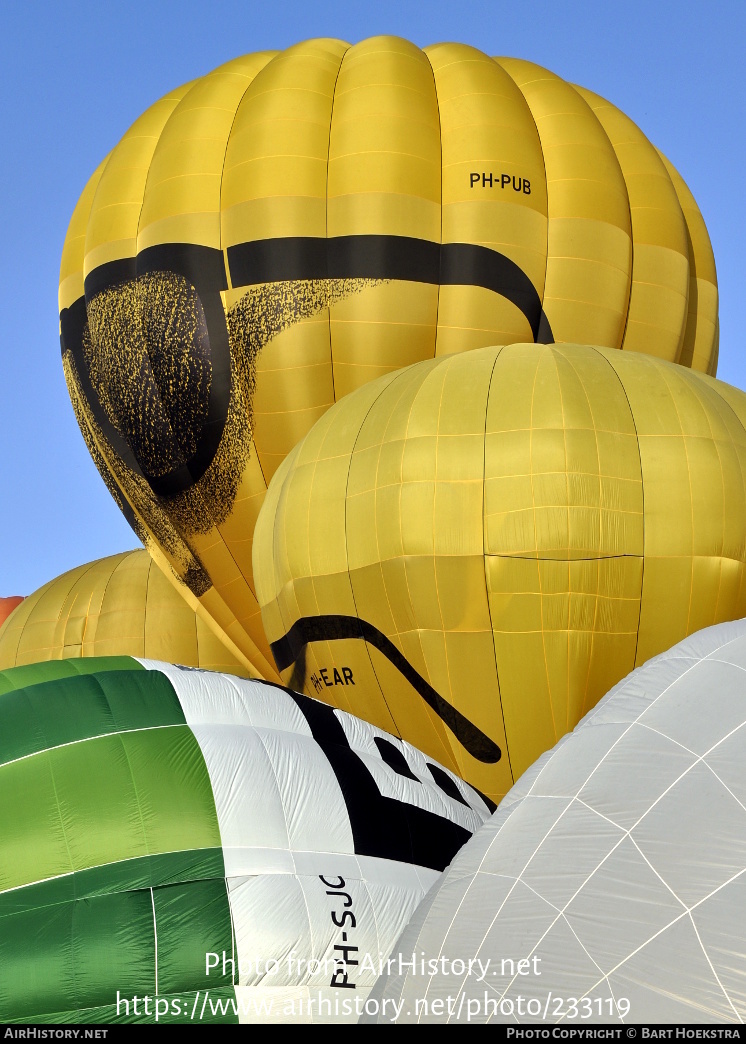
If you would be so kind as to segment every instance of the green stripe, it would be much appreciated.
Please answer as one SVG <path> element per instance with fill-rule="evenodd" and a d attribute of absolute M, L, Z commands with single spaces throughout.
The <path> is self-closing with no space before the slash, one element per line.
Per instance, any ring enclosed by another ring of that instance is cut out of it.
<path fill-rule="evenodd" d="M 154 1015 L 134 1014 L 133 996 L 156 995 L 156 927 L 158 991 L 190 1011 L 196 990 L 209 988 L 212 999 L 232 1000 L 231 976 L 205 975 L 205 953 L 234 951 L 221 841 L 210 779 L 199 744 L 186 722 L 178 697 L 164 674 L 144 671 L 136 661 L 121 657 L 54 662 L 0 673 L 0 1021 L 84 1022 L 153 1021 Z M 117 991 L 131 1005 L 130 1015 L 116 1010 Z M 162 1021 L 188 1021 L 188 1015 L 174 1014 L 173 1005 Z M 237 1021 L 231 1008 L 227 1016 L 208 1017 L 204 1021 Z"/>
<path fill-rule="evenodd" d="M 0 1019 L 34 1017 L 47 1011 L 58 1011 L 111 1002 L 112 997 L 107 983 L 116 981 L 123 984 L 118 989 L 128 991 L 143 987 L 154 991 L 154 939 L 151 895 L 149 891 L 115 894 L 19 915 L 5 922 L 6 930 L 0 938 Z"/>
<path fill-rule="evenodd" d="M 89 657 L 57 660 L 31 664 L 7 669 L 0 672 L 0 695 L 7 692 L 57 679 L 111 671 L 127 670 L 132 671 L 144 671 L 143 666 L 130 656 L 113 656 L 111 657 Z"/>
<path fill-rule="evenodd" d="M 225 878 L 223 851 L 220 847 L 164 853 L 137 858 L 95 867 L 0 893 L 0 935 L 6 931 L 2 920 L 6 917 L 79 899 L 84 899 L 116 892 L 131 891 L 193 881 Z"/>
<path fill-rule="evenodd" d="M 153 891 L 158 943 L 158 989 L 167 992 L 183 991 L 232 985 L 234 968 L 227 964 L 224 975 L 222 963 L 206 974 L 206 953 L 226 953 L 229 959 L 235 949 L 232 938 L 232 925 L 225 879 L 174 885 Z"/>
<path fill-rule="evenodd" d="M 76 871 L 158 853 L 222 847 L 209 774 L 196 738 L 186 724 L 169 727 L 109 735 L 42 752 L 0 768 L 0 892 Z"/>
<path fill-rule="evenodd" d="M 111 670 L 111 672 L 59 678 L 5 692 L 0 701 L 0 765 L 60 745 L 116 732 L 186 723 L 179 699 L 166 675 L 156 671 Z"/>
<path fill-rule="evenodd" d="M 153 1017 L 137 1020 L 131 998 L 177 993 L 187 1006 L 186 995 L 198 989 L 220 990 L 231 985 L 232 971 L 223 977 L 220 967 L 205 975 L 205 953 L 233 953 L 230 912 L 224 879 L 167 886 L 159 889 L 116 893 L 6 917 L 0 937 L 0 1021 L 67 1021 L 72 1014 L 75 1021 L 153 1021 Z M 130 1001 L 130 1018 L 126 1019 L 126 1007 L 120 1003 L 120 1019 L 115 1019 L 117 995 Z M 157 935 L 157 991 L 156 986 L 156 931 Z"/>

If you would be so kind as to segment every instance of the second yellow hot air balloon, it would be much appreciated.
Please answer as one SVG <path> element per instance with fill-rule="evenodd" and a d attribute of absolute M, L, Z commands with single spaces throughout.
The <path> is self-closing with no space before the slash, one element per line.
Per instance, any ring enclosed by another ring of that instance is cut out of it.
<path fill-rule="evenodd" d="M 711 378 L 643 355 L 582 346 L 519 344 L 485 349 L 414 365 L 375 381 L 335 404 L 284 462 L 271 483 L 256 529 L 254 569 L 266 632 L 285 682 L 398 734 L 453 769 L 497 802 L 519 776 L 629 671 L 701 627 L 746 615 L 746 394 Z"/>

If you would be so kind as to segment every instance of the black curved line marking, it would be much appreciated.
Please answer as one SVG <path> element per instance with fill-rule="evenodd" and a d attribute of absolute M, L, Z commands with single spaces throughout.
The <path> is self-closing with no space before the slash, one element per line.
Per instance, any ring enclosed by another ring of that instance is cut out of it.
<path fill-rule="evenodd" d="M 61 330 L 60 339 L 62 355 L 69 350 L 74 361 L 83 392 L 93 415 L 108 442 L 124 463 L 137 474 L 143 477 L 140 467 L 129 446 L 109 419 L 91 382 L 88 366 L 83 351 L 83 333 L 87 319 L 85 298 L 81 297 L 60 313 L 60 322 Z"/>
<path fill-rule="evenodd" d="M 219 249 L 185 243 L 173 243 L 153 246 L 143 250 L 135 257 L 119 259 L 100 265 L 85 277 L 84 294 L 88 302 L 101 291 L 114 287 L 143 274 L 156 271 L 171 271 L 185 277 L 200 294 L 228 289 L 223 253 Z"/>
<path fill-rule="evenodd" d="M 284 636 L 270 645 L 279 673 L 295 663 L 307 645 L 315 642 L 354 639 L 366 641 L 384 655 L 443 721 L 472 756 L 483 763 L 494 764 L 501 759 L 501 748 L 439 694 L 412 666 L 390 640 L 380 631 L 368 622 L 355 617 L 336 615 L 315 616 L 298 619 Z"/>
<path fill-rule="evenodd" d="M 520 309 L 529 322 L 535 342 L 551 343 L 551 328 L 543 312 L 540 298 L 533 284 L 518 265 L 500 252 L 478 245 L 462 243 L 442 244 L 410 237 L 389 235 L 352 235 L 336 237 L 286 237 L 247 242 L 229 247 L 227 251 L 231 280 L 234 287 L 292 280 L 335 278 L 378 278 L 446 285 L 465 285 L 480 286 L 508 299 Z"/>
<path fill-rule="evenodd" d="M 66 351 L 70 350 L 74 360 L 77 374 L 84 394 L 89 401 L 93 390 L 89 380 L 87 368 L 81 363 L 82 353 L 82 342 L 83 332 L 86 320 L 85 298 L 80 298 L 70 306 L 62 310 L 60 314 L 60 335 L 61 353 L 64 357 Z M 119 506 L 127 522 L 139 539 L 138 524 L 134 511 L 126 497 L 122 494 Z M 123 449 L 128 452 L 128 448 L 116 431 L 112 429 L 113 436 L 117 438 Z M 72 351 L 72 345 L 76 345 L 76 350 Z"/>
<path fill-rule="evenodd" d="M 135 278 L 137 274 L 137 261 L 136 257 L 118 259 L 103 264 L 88 274 L 84 282 L 84 300 L 89 303 L 98 293 L 122 284 Z"/>
<path fill-rule="evenodd" d="M 231 364 L 227 325 L 220 292 L 228 288 L 223 251 L 182 242 L 148 247 L 136 256 L 105 263 L 88 274 L 84 287 L 85 296 L 60 313 L 62 351 L 71 350 L 94 418 L 123 463 L 146 480 L 155 494 L 168 497 L 190 489 L 204 474 L 216 454 L 228 416 Z M 183 275 L 198 293 L 207 324 L 212 372 L 207 415 L 193 457 L 164 476 L 146 474 L 126 443 L 107 416 L 90 381 L 81 343 L 86 316 L 85 305 L 101 292 L 155 270 Z M 441 244 L 404 236 L 362 235 L 326 238 L 314 237 L 286 237 L 242 243 L 227 249 L 232 284 L 236 287 L 298 279 L 345 278 L 378 278 L 434 284 L 480 286 L 511 301 L 525 315 L 537 343 L 553 343 L 552 332 L 536 289 L 520 267 L 505 255 L 482 246 L 460 243 Z"/>
<path fill-rule="evenodd" d="M 374 778 L 362 759 L 351 747 L 343 728 L 332 707 L 298 693 L 290 692 L 291 697 L 308 723 L 314 740 L 319 744 L 335 775 L 348 812 L 355 853 L 406 862 L 443 871 L 471 835 L 470 831 L 449 819 L 404 801 L 382 795 Z"/>
<path fill-rule="evenodd" d="M 538 330 L 535 334 L 535 341 L 539 344 L 550 344 L 555 343 L 553 334 L 547 317 L 542 308 L 542 310 Z"/>
<path fill-rule="evenodd" d="M 189 489 L 201 478 L 215 457 L 228 415 L 231 365 L 227 326 L 220 292 L 228 287 L 222 250 L 182 243 L 160 245 L 145 249 L 135 258 L 122 259 L 102 264 L 85 278 L 85 297 L 61 313 L 63 353 L 68 347 L 72 352 L 94 417 L 112 446 L 127 466 L 145 479 L 155 494 L 168 497 Z M 98 294 L 142 275 L 159 271 L 167 271 L 183 276 L 198 293 L 207 324 L 212 372 L 207 417 L 197 441 L 196 451 L 188 461 L 165 475 L 157 476 L 145 474 L 131 450 L 109 419 L 90 381 L 82 347 L 82 335 L 85 322 L 85 305 Z"/>

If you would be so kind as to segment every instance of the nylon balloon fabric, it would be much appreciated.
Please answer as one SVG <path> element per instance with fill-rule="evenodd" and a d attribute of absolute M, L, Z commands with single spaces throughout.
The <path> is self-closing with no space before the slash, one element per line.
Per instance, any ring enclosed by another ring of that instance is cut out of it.
<path fill-rule="evenodd" d="M 356 1021 L 361 1009 L 352 1000 L 365 998 L 380 972 L 380 954 L 389 952 L 428 888 L 494 807 L 465 783 L 402 741 L 317 701 L 270 684 L 140 659 L 91 657 L 30 665 L 0 672 L 0 1009 L 3 1022 L 65 1023 L 198 1022 L 299 1023 Z"/>
<path fill-rule="evenodd" d="M 577 345 L 519 344 L 473 351 L 414 365 L 367 385 L 336 404 L 286 459 L 271 483 L 256 529 L 254 570 L 264 623 L 278 668 L 288 684 L 350 711 L 410 741 L 498 801 L 521 775 L 630 670 L 704 626 L 746 615 L 746 394 L 708 376 L 645 355 Z"/>
<path fill-rule="evenodd" d="M 277 679 L 260 618 L 252 569 L 252 533 L 268 483 L 287 454 L 336 400 L 373 379 L 419 361 L 513 341 L 585 343 L 644 353 L 713 374 L 717 357 L 717 283 L 709 238 L 696 204 L 680 177 L 634 124 L 611 104 L 527 61 L 492 58 L 465 44 L 441 44 L 423 50 L 397 37 L 378 37 L 352 45 L 325 38 L 237 59 L 163 97 L 140 117 L 93 174 L 73 214 L 63 250 L 59 296 L 63 366 L 76 416 L 91 454 L 119 506 L 146 545 L 159 551 L 256 672 Z"/>
<path fill-rule="evenodd" d="M 149 554 L 141 549 L 101 559 L 75 568 L 50 581 L 21 601 L 18 610 L 0 626 L 0 670 L 18 666 L 65 658 L 136 655 L 245 676 L 250 673 L 238 650 L 233 647 L 222 632 L 218 635 L 196 599 L 182 592 L 174 578 L 168 580 L 168 571 L 159 569 Z"/>
<path fill-rule="evenodd" d="M 746 927 L 742 913 L 746 899 L 746 704 L 742 680 L 746 658 L 746 620 L 706 628 L 640 667 L 617 685 L 575 729 L 535 763 L 516 784 L 491 820 L 466 844 L 408 924 L 370 998 L 366 1022 L 511 1024 L 578 1025 L 687 1025 L 686 1033 L 704 1033 L 691 1023 L 736 1027 L 746 1019 Z"/>
<path fill-rule="evenodd" d="M 8 596 L 0 598 L 0 627 L 8 617 L 23 600 L 22 596 Z"/>

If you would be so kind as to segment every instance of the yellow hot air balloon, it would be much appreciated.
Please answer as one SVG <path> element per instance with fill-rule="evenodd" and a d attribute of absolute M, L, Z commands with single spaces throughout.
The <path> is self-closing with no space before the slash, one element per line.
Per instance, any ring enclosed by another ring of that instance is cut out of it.
<path fill-rule="evenodd" d="M 181 595 L 146 551 L 141 549 L 112 556 L 72 569 L 44 585 L 21 602 L 0 628 L 0 670 L 44 661 L 93 656 L 136 656 L 244 676 L 256 676 L 242 661 L 241 653 L 222 635 L 218 637 L 214 626 L 193 597 Z"/>
<path fill-rule="evenodd" d="M 73 214 L 63 252 L 59 292 L 63 367 L 82 431 L 111 491 L 148 547 L 159 547 L 184 582 L 260 673 L 275 677 L 257 606 L 251 564 L 252 534 L 267 484 L 288 452 L 335 400 L 374 378 L 418 361 L 490 345 L 520 341 L 589 343 L 652 354 L 713 374 L 717 355 L 717 289 L 710 242 L 695 203 L 680 178 L 633 123 L 609 103 L 529 62 L 491 58 L 472 47 L 447 43 L 422 50 L 400 38 L 378 37 L 351 46 L 336 40 L 316 40 L 235 60 L 164 97 L 142 115 L 93 174 Z"/>
<path fill-rule="evenodd" d="M 399 735 L 448 766 L 497 801 L 534 760 L 577 723 L 611 687 L 635 667 L 702 627 L 746 615 L 746 395 L 720 381 L 648 356 L 585 346 L 519 344 L 483 349 L 415 365 L 371 383 L 336 404 L 288 457 L 271 482 L 255 533 L 254 572 L 266 632 L 285 682 Z"/>

